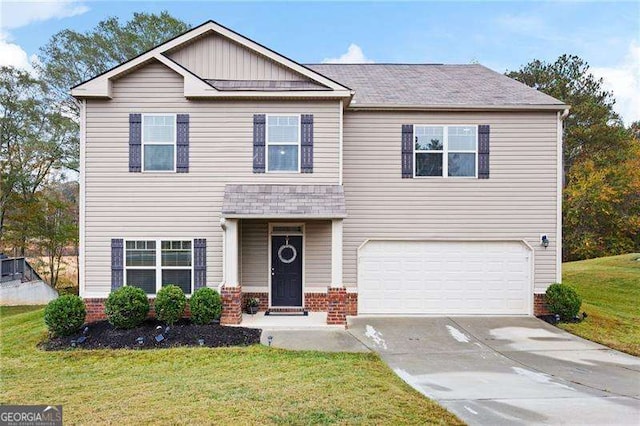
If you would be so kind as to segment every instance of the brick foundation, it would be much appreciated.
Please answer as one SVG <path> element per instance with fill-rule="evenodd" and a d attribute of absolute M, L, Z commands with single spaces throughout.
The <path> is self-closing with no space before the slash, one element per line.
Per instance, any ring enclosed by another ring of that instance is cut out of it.
<path fill-rule="evenodd" d="M 534 294 L 534 315 L 538 316 L 541 315 L 547 315 L 551 314 L 546 303 L 546 294 Z"/>
<path fill-rule="evenodd" d="M 222 313 L 220 321 L 220 325 L 229 325 L 240 324 L 242 320 L 243 296 L 241 290 L 241 286 L 231 287 L 233 286 L 223 286 L 221 291 L 222 305 Z"/>
<path fill-rule="evenodd" d="M 304 294 L 304 308 L 310 312 L 328 312 L 328 300 L 327 293 L 309 292 Z M 246 310 L 248 299 L 253 298 L 257 298 L 260 300 L 259 311 L 266 311 L 268 308 L 268 292 L 251 292 L 251 293 L 242 293 L 242 304 L 243 310 Z M 357 315 L 357 293 L 347 293 L 346 300 L 346 315 Z"/>
<path fill-rule="evenodd" d="M 327 294 L 328 305 L 327 314 L 327 324 L 332 325 L 346 325 L 347 305 L 347 292 L 346 288 L 330 287 L 329 286 Z"/>
<path fill-rule="evenodd" d="M 84 320 L 88 323 L 107 319 L 105 312 L 105 308 L 106 298 L 84 298 L 87 314 Z M 149 299 L 150 309 L 148 317 L 153 318 L 155 317 L 154 303 L 155 299 L 151 298 Z M 184 318 L 189 318 L 191 317 L 188 300 L 183 317 Z"/>

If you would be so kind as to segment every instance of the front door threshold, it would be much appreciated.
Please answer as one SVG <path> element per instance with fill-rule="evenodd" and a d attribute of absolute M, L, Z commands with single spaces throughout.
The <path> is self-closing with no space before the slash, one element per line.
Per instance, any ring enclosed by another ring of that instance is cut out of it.
<path fill-rule="evenodd" d="M 308 316 L 308 310 L 301 308 L 270 308 L 265 312 L 265 316 Z"/>

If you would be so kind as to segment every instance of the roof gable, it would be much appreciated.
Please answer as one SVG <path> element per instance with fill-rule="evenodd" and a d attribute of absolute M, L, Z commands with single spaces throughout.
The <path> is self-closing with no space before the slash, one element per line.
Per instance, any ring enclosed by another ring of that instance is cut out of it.
<path fill-rule="evenodd" d="M 80 98 L 112 98 L 112 81 L 154 59 L 158 60 L 184 77 L 184 97 L 230 97 L 257 96 L 256 91 L 221 91 L 205 81 L 206 76 L 199 75 L 184 65 L 186 55 L 180 53 L 180 47 L 192 44 L 200 39 L 211 39 L 218 43 L 222 40 L 226 43 L 234 43 L 236 53 L 258 63 L 259 57 L 263 66 L 268 63 L 280 74 L 287 77 L 295 76 L 300 79 L 306 79 L 327 88 L 323 91 L 294 91 L 288 94 L 278 90 L 272 94 L 281 97 L 296 96 L 351 97 L 350 89 L 288 58 L 213 21 L 208 21 L 138 56 L 72 88 L 71 95 Z M 270 91 L 260 91 L 259 96 L 270 96 Z"/>

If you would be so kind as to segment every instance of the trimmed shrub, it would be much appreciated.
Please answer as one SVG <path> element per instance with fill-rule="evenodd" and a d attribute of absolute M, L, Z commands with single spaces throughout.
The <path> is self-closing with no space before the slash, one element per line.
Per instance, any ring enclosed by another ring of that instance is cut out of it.
<path fill-rule="evenodd" d="M 159 320 L 171 325 L 178 321 L 183 316 L 186 305 L 186 297 L 183 291 L 180 287 L 173 285 L 166 285 L 157 293 L 154 305 L 156 316 Z"/>
<path fill-rule="evenodd" d="M 191 314 L 191 319 L 194 324 L 203 325 L 208 324 L 221 315 L 222 307 L 222 303 L 221 298 L 218 292 L 208 287 L 202 287 L 195 291 L 190 299 L 189 303 Z"/>
<path fill-rule="evenodd" d="M 86 311 L 85 303 L 79 296 L 73 295 L 63 295 L 53 300 L 46 305 L 44 316 L 44 320 L 50 333 L 56 336 L 68 336 L 78 332 L 81 328 L 85 321 Z"/>
<path fill-rule="evenodd" d="M 581 299 L 574 288 L 568 285 L 559 283 L 553 283 L 546 291 L 546 302 L 551 312 L 559 315 L 561 320 L 564 321 L 572 320 L 579 312 L 581 305 Z"/>
<path fill-rule="evenodd" d="M 126 286 L 113 291 L 109 296 L 105 304 L 105 313 L 108 317 L 108 321 L 116 328 L 130 329 L 136 327 L 144 321 L 150 309 L 149 301 L 145 292 L 141 288 L 130 286 Z"/>

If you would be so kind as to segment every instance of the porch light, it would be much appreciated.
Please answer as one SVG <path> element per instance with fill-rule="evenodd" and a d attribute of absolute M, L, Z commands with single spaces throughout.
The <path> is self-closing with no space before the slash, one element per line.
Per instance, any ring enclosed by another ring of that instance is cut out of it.
<path fill-rule="evenodd" d="M 541 235 L 541 245 L 546 249 L 549 245 L 549 240 L 546 234 L 542 234 L 544 235 Z"/>

